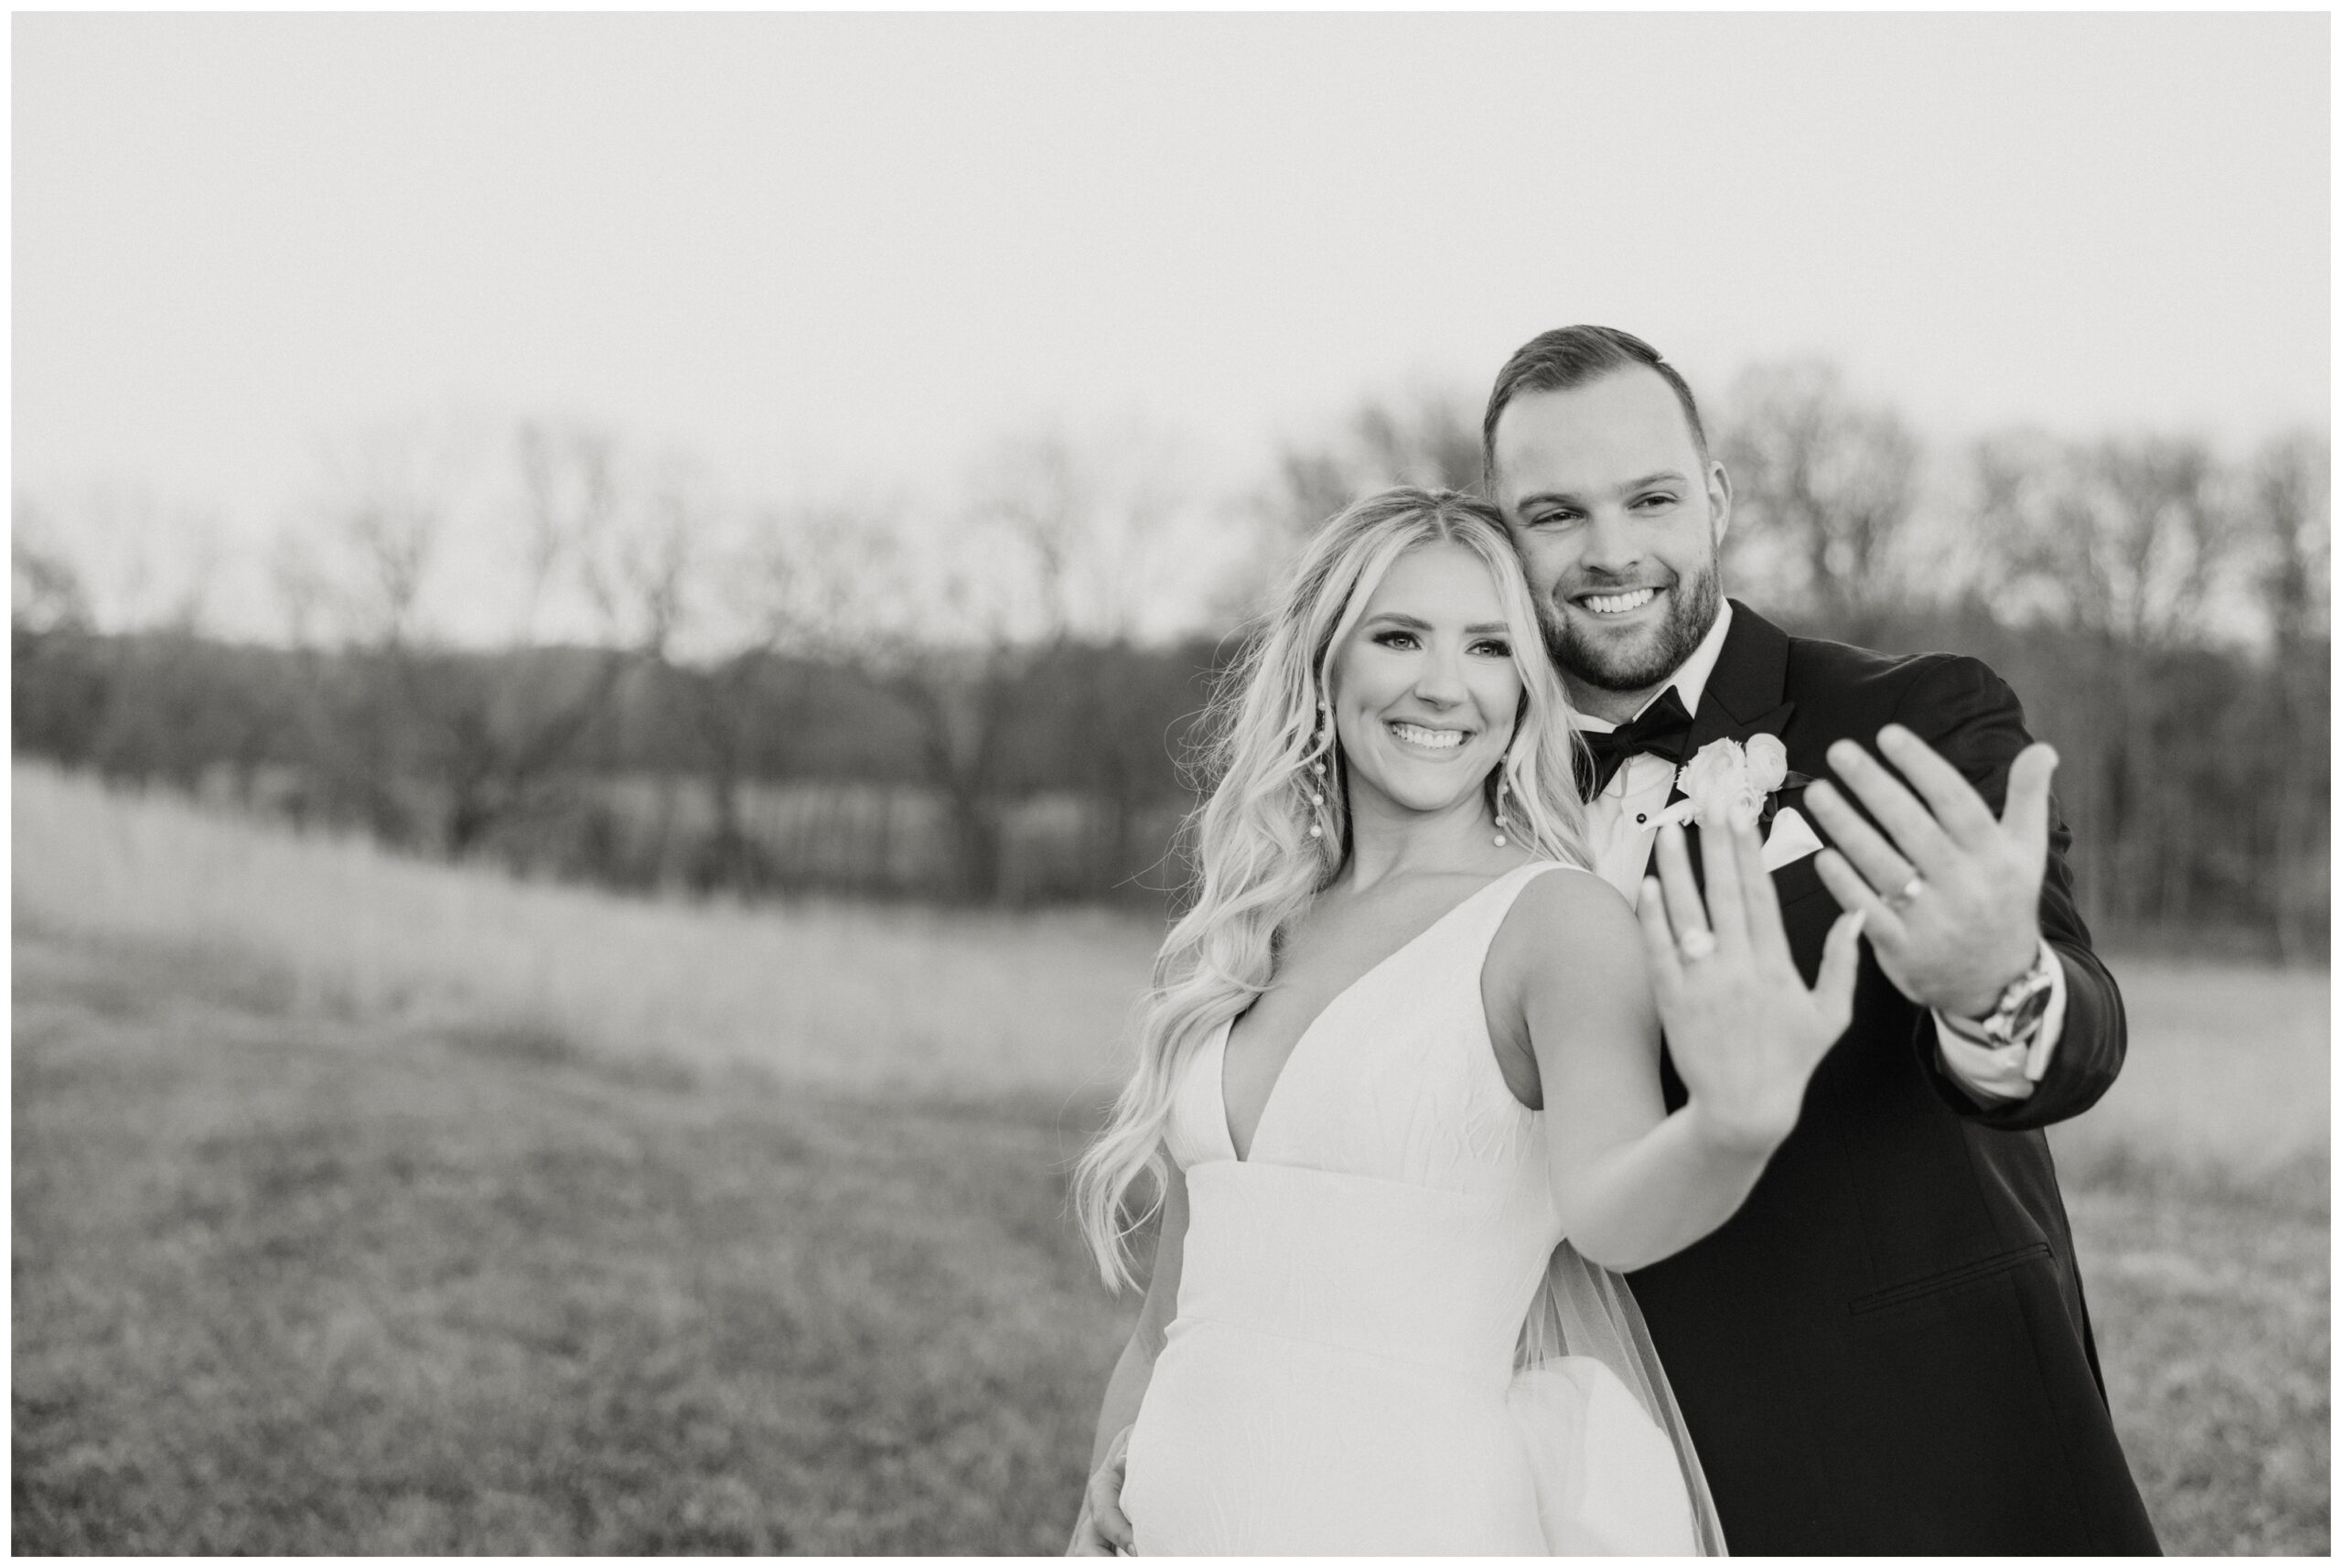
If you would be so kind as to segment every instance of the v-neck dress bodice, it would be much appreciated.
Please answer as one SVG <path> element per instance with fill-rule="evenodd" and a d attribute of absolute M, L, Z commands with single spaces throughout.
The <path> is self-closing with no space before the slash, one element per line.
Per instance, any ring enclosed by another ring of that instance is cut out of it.
<path fill-rule="evenodd" d="M 1532 1180 L 1543 1190 L 1538 1116 L 1515 1100 L 1496 1062 L 1480 999 L 1482 961 L 1520 888 L 1552 863 L 1533 863 L 1499 876 L 1468 896 L 1335 996 L 1303 1031 L 1276 1078 L 1242 1160 L 1317 1168 L 1447 1189 L 1479 1190 Z M 1167 1135 L 1171 1155 L 1185 1170 L 1239 1158 L 1226 1115 L 1225 1058 L 1234 1020 L 1214 1030 L 1180 1075 Z"/>
<path fill-rule="evenodd" d="M 1672 1450 L 1623 1390 L 1591 1369 L 1525 1390 L 1515 1371 L 1515 1345 L 1563 1231 L 1552 1199 L 1539 1116 L 1513 1098 L 1495 1058 L 1479 989 L 1487 951 L 1522 887 L 1554 864 L 1535 862 L 1481 887 L 1336 997 L 1299 1037 L 1274 1083 L 1243 1159 L 1233 1147 L 1222 1087 L 1227 1025 L 1189 1055 L 1177 1077 L 1166 1141 L 1187 1182 L 1189 1210 L 1177 1304 L 1128 1446 L 1123 1500 L 1142 1553 L 1544 1553 L 1605 1539 L 1586 1512 L 1658 1522 L 1633 1541 L 1645 1550 L 1670 1550 L 1686 1509 Z M 1587 1503 L 1587 1477 L 1610 1475 L 1604 1498 Z M 1586 1468 L 1598 1448 L 1608 1470 Z"/>

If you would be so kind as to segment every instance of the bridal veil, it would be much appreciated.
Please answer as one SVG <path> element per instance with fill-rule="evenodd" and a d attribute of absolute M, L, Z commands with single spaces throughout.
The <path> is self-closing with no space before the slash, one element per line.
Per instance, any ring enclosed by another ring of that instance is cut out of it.
<path fill-rule="evenodd" d="M 1625 1280 L 1616 1272 L 1589 1263 L 1566 1240 L 1556 1247 L 1521 1330 L 1509 1399 L 1536 1468 L 1541 1515 L 1551 1551 L 1568 1554 L 1726 1555 L 1724 1538 L 1698 1458 L 1643 1318 Z"/>

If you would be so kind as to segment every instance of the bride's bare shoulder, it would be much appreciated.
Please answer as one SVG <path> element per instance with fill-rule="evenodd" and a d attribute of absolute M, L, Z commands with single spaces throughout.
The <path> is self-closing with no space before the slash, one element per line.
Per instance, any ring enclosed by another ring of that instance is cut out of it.
<path fill-rule="evenodd" d="M 1564 865 L 1532 877 L 1522 889 L 1502 924 L 1489 955 L 1489 982 L 1504 982 L 1504 990 L 1518 996 L 1556 983 L 1569 985 L 1611 974 L 1640 984 L 1643 966 L 1640 930 L 1633 910 L 1620 893 L 1596 875 Z"/>
<path fill-rule="evenodd" d="M 1622 920 L 1630 929 L 1636 924 L 1633 911 L 1627 900 L 1606 881 L 1593 872 L 1574 866 L 1556 865 L 1530 878 L 1520 892 L 1507 920 L 1507 926 L 1526 929 L 1556 921 L 1612 923 Z"/>

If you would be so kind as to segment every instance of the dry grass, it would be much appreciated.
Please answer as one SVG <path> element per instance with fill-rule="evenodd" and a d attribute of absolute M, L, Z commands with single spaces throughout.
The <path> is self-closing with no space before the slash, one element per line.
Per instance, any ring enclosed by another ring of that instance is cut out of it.
<path fill-rule="evenodd" d="M 22 1552 L 1026 1552 L 1053 1550 L 1072 1508 L 1097 1396 L 1131 1306 L 1105 1299 L 1075 1248 L 1061 1186 L 1154 934 L 1127 917 L 961 918 L 816 907 L 774 912 L 635 903 L 392 859 L 352 842 L 304 841 L 18 766 L 16 774 L 14 1547 Z M 2326 976 L 2116 962 L 2133 1013 L 2132 1065 L 2108 1102 L 2057 1137 L 2116 1419 L 2170 1550 L 2322 1553 L 2327 1547 Z"/>
<path fill-rule="evenodd" d="M 58 934 L 201 944 L 288 987 L 294 1003 L 357 1016 L 542 1032 L 595 1054 L 708 1065 L 746 1062 L 826 1086 L 989 1094 L 1016 1089 L 1065 1090 L 1112 1076 L 1128 1013 L 1161 931 L 1142 918 L 1083 912 L 999 917 L 827 905 L 737 907 L 618 899 L 576 886 L 517 882 L 485 868 L 457 868 L 399 857 L 354 836 L 296 835 L 165 794 L 123 793 L 20 759 L 13 769 L 14 913 L 18 925 Z"/>
<path fill-rule="evenodd" d="M 2135 1163 L 2250 1184 L 2311 1160 L 2323 1164 L 2328 1152 L 2331 988 L 2328 972 L 2133 958 L 2115 954 L 2108 961 L 2124 993 L 2132 1044 L 2122 1076 L 2099 1106 L 2052 1133 L 2060 1165 L 2070 1176 L 2119 1171 Z"/>
<path fill-rule="evenodd" d="M 205 946 L 269 973 L 297 1004 L 365 1017 L 540 1032 L 610 1058 L 767 1067 L 825 1087 L 979 1092 L 1101 1087 L 1116 1076 L 1130 1003 L 1143 983 L 1160 927 L 1120 911 L 976 916 L 819 902 L 780 907 L 645 901 L 403 858 L 352 836 L 295 834 L 169 796 L 110 790 L 38 762 L 14 765 L 14 909 L 18 923 L 53 933 Z M 2251 1176 L 2326 1150 L 2328 975 L 2315 972 L 2113 959 L 2129 1004 L 2133 1046 L 2124 1075 L 2101 1106 L 2058 1133 L 2059 1157 L 2078 1171 L 2150 1151 L 2154 1159 Z"/>
<path fill-rule="evenodd" d="M 20 1553 L 1021 1552 L 1061 1547 L 1086 1461 L 1099 1385 L 1129 1322 L 1077 1254 L 1057 1171 L 1076 1137 L 1051 1099 L 876 1106 L 741 1071 L 626 1070 L 500 1036 L 279 1012 L 220 968 L 138 949 L 21 939 L 16 943 L 12 1548 Z"/>
<path fill-rule="evenodd" d="M 2321 1159 L 2246 1188 L 2222 1182 L 2208 1188 L 2187 1182 L 2067 1184 L 2067 1197 L 2111 1408 L 2125 1451 L 2166 1550 L 2174 1553 L 2326 1555 L 2330 1544 L 2329 1328 L 2330 1281 L 2326 1164 Z"/>

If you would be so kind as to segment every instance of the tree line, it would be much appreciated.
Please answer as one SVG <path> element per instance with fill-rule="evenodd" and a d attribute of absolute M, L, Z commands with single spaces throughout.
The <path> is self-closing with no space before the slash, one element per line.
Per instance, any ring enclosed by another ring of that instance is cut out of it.
<path fill-rule="evenodd" d="M 1037 437 L 996 449 L 947 509 L 867 500 L 779 508 L 723 503 L 696 471 L 578 425 L 523 425 L 469 488 L 414 442 L 374 448 L 337 466 L 268 564 L 285 631 L 269 642 L 229 640 L 206 622 L 199 585 L 124 614 L 56 501 L 18 494 L 12 547 L 15 746 L 111 777 L 199 791 L 304 822 L 356 827 L 413 850 L 620 885 L 758 895 L 821 890 L 982 904 L 1101 897 L 1176 900 L 1195 720 L 1241 628 L 1303 537 L 1358 493 L 1394 481 L 1475 487 L 1479 446 L 1470 403 L 1432 396 L 1371 403 L 1327 439 L 1286 450 L 1258 491 L 1211 511 L 1184 495 L 1144 444 Z M 2328 455 L 2321 435 L 2290 434 L 2232 457 L 2194 436 L 2001 434 L 1931 447 L 1888 405 L 1853 393 L 1827 365 L 1778 363 L 1748 371 L 1709 413 L 1736 497 L 1724 564 L 1727 590 L 1796 630 L 1893 650 L 1975 652 L 2012 681 L 2037 736 L 2056 743 L 2086 915 L 2123 932 L 2226 930 L 2294 958 L 2325 950 L 2328 889 Z M 1144 625 L 1148 606 L 1217 539 L 1227 544 L 1203 628 L 1170 639 Z M 465 591 L 490 630 L 454 636 L 446 609 Z"/>

